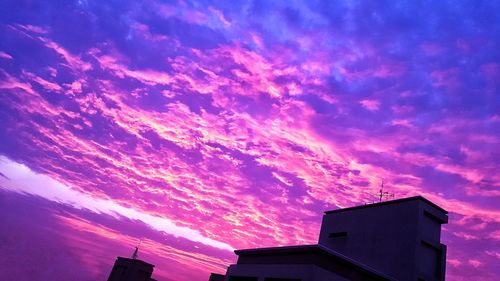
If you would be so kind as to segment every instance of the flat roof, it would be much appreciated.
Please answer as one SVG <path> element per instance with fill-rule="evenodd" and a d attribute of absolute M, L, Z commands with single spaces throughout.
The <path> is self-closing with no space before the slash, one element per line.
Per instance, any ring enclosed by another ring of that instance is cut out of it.
<path fill-rule="evenodd" d="M 117 260 L 124 260 L 130 262 L 135 262 L 142 263 L 149 266 L 154 267 L 154 265 L 139 259 L 135 259 L 124 257 L 117 257 Z"/>
<path fill-rule="evenodd" d="M 323 212 L 326 214 L 334 213 L 338 213 L 352 210 L 368 208 L 382 206 L 402 203 L 410 201 L 419 200 L 424 202 L 441 211 L 446 214 L 449 212 L 445 210 L 429 200 L 421 196 L 413 196 L 415 197 L 410 197 L 404 198 L 388 201 L 379 202 L 371 204 L 361 205 L 352 207 L 337 209 Z"/>
<path fill-rule="evenodd" d="M 376 276 L 384 279 L 393 281 L 395 279 L 368 266 L 330 249 L 319 244 L 314 244 L 310 245 L 285 246 L 281 247 L 259 248 L 249 249 L 235 250 L 234 252 L 239 256 L 245 256 L 273 254 L 287 254 L 294 255 L 302 253 L 316 252 L 327 256 L 334 257 L 343 261 L 347 263 L 356 268 L 360 269 L 368 274 Z"/>
<path fill-rule="evenodd" d="M 212 273 L 211 272 L 209 279 L 209 281 L 224 281 L 225 277 L 225 275 L 224 274 Z"/>

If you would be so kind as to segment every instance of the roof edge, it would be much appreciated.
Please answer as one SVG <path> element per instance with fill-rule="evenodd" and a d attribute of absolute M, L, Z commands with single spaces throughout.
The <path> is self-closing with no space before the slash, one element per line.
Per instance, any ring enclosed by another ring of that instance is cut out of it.
<path fill-rule="evenodd" d="M 371 204 L 361 205 L 350 207 L 332 210 L 327 211 L 323 212 L 326 214 L 337 213 L 353 210 L 366 208 L 382 206 L 401 203 L 409 201 L 419 200 L 424 202 L 437 209 L 445 214 L 448 214 L 448 211 L 442 208 L 436 204 L 427 199 L 420 195 L 417 196 L 409 197 L 389 201 L 385 201 Z"/>
<path fill-rule="evenodd" d="M 275 253 L 279 253 L 293 251 L 298 251 L 302 250 L 307 251 L 319 251 L 324 254 L 332 255 L 353 265 L 371 274 L 384 278 L 388 280 L 395 280 L 395 279 L 369 266 L 355 260 L 344 255 L 319 244 L 308 244 L 304 245 L 285 246 L 279 247 L 257 248 L 237 250 L 234 251 L 238 256 L 247 254 L 252 255 L 257 254 Z"/>
<path fill-rule="evenodd" d="M 138 259 L 134 259 L 125 257 L 121 257 L 119 256 L 115 259 L 125 260 L 129 261 L 142 263 L 150 266 L 154 267 L 156 266 L 152 264 L 145 261 Z"/>

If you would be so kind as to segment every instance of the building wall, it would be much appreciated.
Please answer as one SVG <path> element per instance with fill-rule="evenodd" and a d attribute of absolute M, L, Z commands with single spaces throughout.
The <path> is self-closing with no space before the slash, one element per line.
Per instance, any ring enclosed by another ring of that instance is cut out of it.
<path fill-rule="evenodd" d="M 419 205 L 419 201 L 413 201 L 403 204 L 387 205 L 328 214 L 324 216 L 319 240 L 319 244 L 326 246 L 344 255 L 394 277 L 399 280 L 416 280 L 415 263 L 416 254 L 417 228 Z"/>
<path fill-rule="evenodd" d="M 286 264 L 240 264 L 236 265 L 232 265 L 228 268 L 225 281 L 233 281 L 230 276 L 238 276 L 255 277 L 255 280 L 248 279 L 248 281 L 267 281 L 266 278 L 278 278 L 302 281 L 348 281 L 348 280 L 338 275 L 314 265 Z"/>
<path fill-rule="evenodd" d="M 443 256 L 439 249 L 441 247 L 440 240 L 441 223 L 448 220 L 445 213 L 421 200 L 412 200 L 395 204 L 383 204 L 336 211 L 324 215 L 319 240 L 320 244 L 395 278 L 399 280 L 417 280 L 420 276 L 425 276 L 424 280 L 440 280 L 441 265 Z"/>
<path fill-rule="evenodd" d="M 440 243 L 441 225 L 444 219 L 440 213 L 424 204 L 421 204 L 420 206 L 419 229 L 418 241 L 416 253 L 418 266 L 417 271 L 418 280 L 444 280 L 445 275 L 446 257 L 446 246 Z"/>

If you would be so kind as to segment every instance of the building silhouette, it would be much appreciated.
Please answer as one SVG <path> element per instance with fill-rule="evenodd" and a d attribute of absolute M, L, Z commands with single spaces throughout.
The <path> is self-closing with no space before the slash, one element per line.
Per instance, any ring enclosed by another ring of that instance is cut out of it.
<path fill-rule="evenodd" d="M 117 258 L 109 276 L 107 281 L 157 281 L 151 277 L 152 273 L 153 273 L 154 265 L 138 259 L 137 257 L 138 251 L 138 247 L 136 247 L 134 252 L 132 258 L 118 257 Z"/>
<path fill-rule="evenodd" d="M 441 225 L 448 222 L 447 211 L 421 196 L 407 198 L 329 211 L 324 213 L 318 244 L 269 248 L 248 249 L 234 251 L 238 256 L 237 263 L 229 266 L 225 275 L 211 274 L 209 281 L 329 281 L 364 280 L 438 281 L 445 280 L 446 246 L 440 243 Z"/>
<path fill-rule="evenodd" d="M 225 275 L 213 273 L 211 273 L 209 280 L 210 281 L 224 281 L 225 279 Z"/>

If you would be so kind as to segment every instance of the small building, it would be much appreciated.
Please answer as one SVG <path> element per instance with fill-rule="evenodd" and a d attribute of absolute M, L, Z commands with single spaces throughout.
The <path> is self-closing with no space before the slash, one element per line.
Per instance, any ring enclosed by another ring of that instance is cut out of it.
<path fill-rule="evenodd" d="M 210 281 L 224 281 L 225 279 L 225 275 L 213 273 L 211 273 L 209 280 Z"/>
<path fill-rule="evenodd" d="M 328 281 L 367 280 L 436 281 L 445 280 L 446 246 L 440 243 L 441 225 L 448 222 L 447 211 L 421 196 L 407 198 L 329 211 L 324 213 L 318 244 L 269 248 L 248 249 L 234 251 L 238 256 L 237 263 L 229 266 L 225 275 L 212 280 L 237 281 Z"/>
<path fill-rule="evenodd" d="M 138 247 L 137 246 L 132 257 L 133 258 L 117 257 L 117 258 L 110 274 L 107 281 L 157 281 L 151 277 L 154 269 L 154 265 L 138 259 L 137 258 Z"/>

